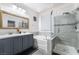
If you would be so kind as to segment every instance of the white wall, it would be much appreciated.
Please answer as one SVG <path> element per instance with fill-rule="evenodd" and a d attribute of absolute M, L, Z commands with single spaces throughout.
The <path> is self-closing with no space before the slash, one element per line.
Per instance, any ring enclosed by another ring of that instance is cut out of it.
<path fill-rule="evenodd" d="M 27 7 L 26 14 L 30 15 L 29 16 L 30 24 L 30 31 L 34 32 L 38 32 L 39 30 L 39 25 L 38 27 L 39 23 L 39 18 L 38 13 L 35 12 Z M 33 20 L 33 16 L 37 17 L 37 20 L 35 21 Z"/>
<path fill-rule="evenodd" d="M 52 32 L 54 33 L 54 19 L 52 14 L 51 16 L 51 11 L 53 10 L 50 10 L 46 11 L 42 13 L 39 14 L 40 17 L 39 22 L 39 28 L 40 30 L 38 31 L 43 32 L 51 32 L 51 28 L 52 28 Z M 51 27 L 51 26 L 52 26 L 53 27 Z"/>

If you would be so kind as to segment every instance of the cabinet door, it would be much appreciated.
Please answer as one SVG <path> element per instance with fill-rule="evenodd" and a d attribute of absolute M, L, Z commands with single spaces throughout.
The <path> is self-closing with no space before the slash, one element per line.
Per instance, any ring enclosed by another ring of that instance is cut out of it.
<path fill-rule="evenodd" d="M 29 41 L 28 45 L 29 47 L 33 47 L 34 44 L 33 35 L 28 35 L 28 43 Z"/>
<path fill-rule="evenodd" d="M 22 50 L 22 37 L 20 36 L 18 37 L 14 37 L 14 42 L 13 40 L 14 44 L 14 49 L 13 50 L 14 54 L 20 53 Z"/>
<path fill-rule="evenodd" d="M 13 42 L 11 38 L 5 38 L 7 39 L 3 39 L 4 52 L 4 54 L 8 55 L 13 54 Z"/>
<path fill-rule="evenodd" d="M 2 55 L 4 51 L 2 50 L 4 50 L 3 47 L 3 40 L 1 38 L 0 43 L 0 55 Z"/>
<path fill-rule="evenodd" d="M 29 44 L 28 40 L 28 36 L 23 36 L 23 50 L 27 49 L 28 47 L 28 42 Z"/>
<path fill-rule="evenodd" d="M 29 48 L 33 46 L 33 36 L 31 35 L 27 35 L 23 36 L 23 48 L 24 50 Z"/>

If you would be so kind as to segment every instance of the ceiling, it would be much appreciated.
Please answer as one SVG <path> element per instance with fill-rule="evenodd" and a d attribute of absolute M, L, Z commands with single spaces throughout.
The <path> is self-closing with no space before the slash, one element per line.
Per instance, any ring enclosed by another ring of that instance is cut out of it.
<path fill-rule="evenodd" d="M 48 9 L 55 7 L 57 7 L 65 3 L 25 3 L 23 4 L 34 10 L 37 12 L 40 12 L 45 10 Z"/>
<path fill-rule="evenodd" d="M 12 3 L 13 4 L 17 5 L 17 6 L 22 8 L 26 10 L 26 7 L 28 7 L 33 10 L 37 12 L 41 12 L 47 10 L 51 8 L 55 8 L 63 5 L 64 4 L 66 3 Z M 2 4 L 4 3 L 1 4 L 0 2 L 0 5 L 4 5 L 7 6 L 5 5 L 10 6 L 11 3 L 6 3 Z"/>

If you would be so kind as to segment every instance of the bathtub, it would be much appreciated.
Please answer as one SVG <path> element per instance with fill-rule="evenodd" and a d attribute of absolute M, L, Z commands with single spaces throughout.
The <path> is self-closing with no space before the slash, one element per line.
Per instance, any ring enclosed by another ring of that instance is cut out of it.
<path fill-rule="evenodd" d="M 55 36 L 51 38 L 50 36 L 40 35 L 36 35 L 34 36 L 35 42 L 35 46 L 38 47 L 39 51 L 40 49 L 43 55 L 44 53 L 44 55 L 46 54 L 50 55 L 48 54 L 52 54 L 52 43 L 53 45 L 52 41 L 55 37 Z"/>

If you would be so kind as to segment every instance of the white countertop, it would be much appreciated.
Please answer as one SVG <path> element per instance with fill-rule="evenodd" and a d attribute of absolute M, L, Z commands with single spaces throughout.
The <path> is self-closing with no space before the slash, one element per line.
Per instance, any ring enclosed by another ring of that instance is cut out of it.
<path fill-rule="evenodd" d="M 33 33 L 22 33 L 20 34 L 10 34 L 0 35 L 0 39 L 2 39 L 12 37 L 19 36 L 32 34 Z"/>

